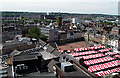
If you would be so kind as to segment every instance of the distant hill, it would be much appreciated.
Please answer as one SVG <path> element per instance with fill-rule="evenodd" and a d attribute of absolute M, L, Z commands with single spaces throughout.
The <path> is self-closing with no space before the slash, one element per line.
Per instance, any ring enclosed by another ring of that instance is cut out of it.
<path fill-rule="evenodd" d="M 67 16 L 72 17 L 76 17 L 74 16 L 78 17 L 76 16 L 86 17 L 84 16 L 89 17 L 93 17 L 91 18 L 98 17 L 113 17 L 118 15 L 114 15 L 100 14 L 86 14 L 72 13 L 62 13 L 56 12 L 52 12 L 48 14 L 58 16 L 59 14 L 64 17 L 69 17 Z M 14 12 L 10 11 L 12 12 L 4 11 L 2 12 L 2 16 L 21 16 L 19 15 L 23 16 L 26 15 L 24 16 L 35 15 L 33 16 L 42 15 L 47 15 L 47 13 L 45 12 Z"/>

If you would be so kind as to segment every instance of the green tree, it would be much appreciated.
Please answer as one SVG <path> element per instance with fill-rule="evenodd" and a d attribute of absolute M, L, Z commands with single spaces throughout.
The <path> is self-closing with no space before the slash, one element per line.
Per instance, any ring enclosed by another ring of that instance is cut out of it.
<path fill-rule="evenodd" d="M 43 34 L 40 34 L 40 39 L 44 41 L 48 41 L 47 40 L 48 37 Z"/>
<path fill-rule="evenodd" d="M 109 25 L 113 25 L 113 23 L 111 22 L 107 22 L 104 24 Z"/>
<path fill-rule="evenodd" d="M 41 33 L 39 28 L 37 27 L 33 27 L 35 28 L 30 28 L 28 31 L 28 36 L 34 38 L 39 39 L 39 38 L 43 40 L 43 41 L 47 41 L 47 39 L 48 37 Z"/>
<path fill-rule="evenodd" d="M 30 36 L 30 37 L 38 39 L 39 38 L 41 33 L 40 34 L 40 29 L 37 27 L 33 27 L 35 28 L 30 28 L 28 31 L 28 36 Z"/>

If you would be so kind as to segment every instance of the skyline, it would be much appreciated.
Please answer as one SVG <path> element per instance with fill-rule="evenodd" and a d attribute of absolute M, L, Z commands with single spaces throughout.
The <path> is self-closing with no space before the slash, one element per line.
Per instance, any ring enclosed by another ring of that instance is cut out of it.
<path fill-rule="evenodd" d="M 69 3 L 68 0 L 65 1 L 61 0 L 62 1 L 54 0 L 50 1 L 46 0 L 43 1 L 39 0 L 31 1 L 33 0 L 26 1 L 28 0 L 24 1 L 23 0 L 19 1 L 21 0 L 14 1 L 16 0 L 11 0 L 7 1 L 9 0 L 3 1 L 4 0 L 0 1 L 0 7 L 1 5 L 0 11 L 10 11 L 25 12 L 56 12 L 71 13 L 89 14 L 103 14 L 114 15 L 118 15 L 118 3 L 117 1 L 119 0 L 105 0 L 107 1 L 101 0 L 102 1 L 98 0 L 84 0 L 86 1 L 80 0 L 73 0 L 75 1 L 69 0 Z"/>

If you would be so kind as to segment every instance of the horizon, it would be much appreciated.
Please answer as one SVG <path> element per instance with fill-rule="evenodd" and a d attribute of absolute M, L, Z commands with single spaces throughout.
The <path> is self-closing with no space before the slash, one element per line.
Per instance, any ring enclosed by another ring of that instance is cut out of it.
<path fill-rule="evenodd" d="M 61 1 L 55 0 L 50 0 L 52 1 L 46 0 L 36 0 L 32 1 L 34 0 L 28 0 L 30 1 L 26 0 L 27 1 L 21 0 L 16 0 L 18 1 L 12 0 L 8 0 L 4 1 L 2 0 L 0 4 L 1 4 L 0 11 L 8 11 L 23 12 L 38 12 L 36 13 L 41 12 L 56 12 L 71 13 L 86 14 L 98 14 L 113 15 L 118 15 L 119 11 L 118 13 L 118 9 L 119 3 L 118 5 L 118 0 L 105 0 L 107 1 L 101 0 L 73 0 L 75 1 L 69 0 L 64 0 L 66 1 L 62 0 Z"/>
<path fill-rule="evenodd" d="M 58 12 L 63 13 L 76 14 L 86 14 L 90 15 L 88 14 L 92 15 L 96 14 L 97 15 L 110 15 L 117 16 L 117 13 L 116 15 L 114 14 L 106 14 L 102 13 L 104 14 L 100 13 L 102 14 L 98 13 L 78 13 L 72 12 L 74 13 L 70 12 L 59 12 L 61 11 L 57 12 L 58 11 L 54 12 L 47 12 L 43 11 L 39 12 L 31 11 L 0 11 L 1 12 L 19 12 L 17 13 L 21 12 L 25 13 L 23 12 L 30 13 L 60 13 Z"/>

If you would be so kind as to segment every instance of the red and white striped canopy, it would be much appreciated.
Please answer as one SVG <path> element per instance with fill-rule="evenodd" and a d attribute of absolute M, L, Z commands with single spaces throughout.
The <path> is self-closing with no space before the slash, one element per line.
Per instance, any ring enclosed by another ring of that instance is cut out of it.
<path fill-rule="evenodd" d="M 118 72 L 120 72 L 120 66 L 119 68 L 115 68 L 110 70 L 98 72 L 94 74 L 98 75 L 96 76 L 101 76 L 113 73 Z"/>
<path fill-rule="evenodd" d="M 98 52 L 106 52 L 112 50 L 109 48 L 107 49 L 98 50 Z"/>
<path fill-rule="evenodd" d="M 92 72 L 105 69 L 107 68 L 114 67 L 120 65 L 119 62 L 120 60 L 115 60 L 117 61 L 114 61 L 107 63 L 97 65 L 93 66 L 91 66 L 87 69 L 91 72 Z"/>
<path fill-rule="evenodd" d="M 72 50 L 67 50 L 68 53 L 72 52 L 70 51 Z"/>
<path fill-rule="evenodd" d="M 104 54 L 107 55 L 115 55 L 119 53 L 112 52 L 108 52 Z"/>
<path fill-rule="evenodd" d="M 92 47 L 88 47 L 93 50 L 95 49 L 98 49 L 105 48 L 105 46 L 96 46 Z"/>
<path fill-rule="evenodd" d="M 76 48 L 72 50 L 76 51 L 84 51 L 89 49 L 87 48 Z"/>
<path fill-rule="evenodd" d="M 105 58 L 101 58 L 92 60 L 84 61 L 85 64 L 88 65 L 99 63 L 107 61 L 114 60 L 116 58 L 108 57 L 103 57 Z"/>
<path fill-rule="evenodd" d="M 114 55 L 114 57 L 120 58 L 120 55 Z"/>
<path fill-rule="evenodd" d="M 79 60 L 81 58 L 85 59 L 89 59 L 93 58 L 102 57 L 106 55 L 100 53 L 98 54 L 91 55 L 78 57 L 75 58 Z"/>
<path fill-rule="evenodd" d="M 59 50 L 59 52 L 63 52 L 63 50 Z"/>
<path fill-rule="evenodd" d="M 97 51 L 86 51 L 86 52 L 74 53 L 69 55 L 74 56 L 85 55 L 89 54 L 98 53 Z"/>

